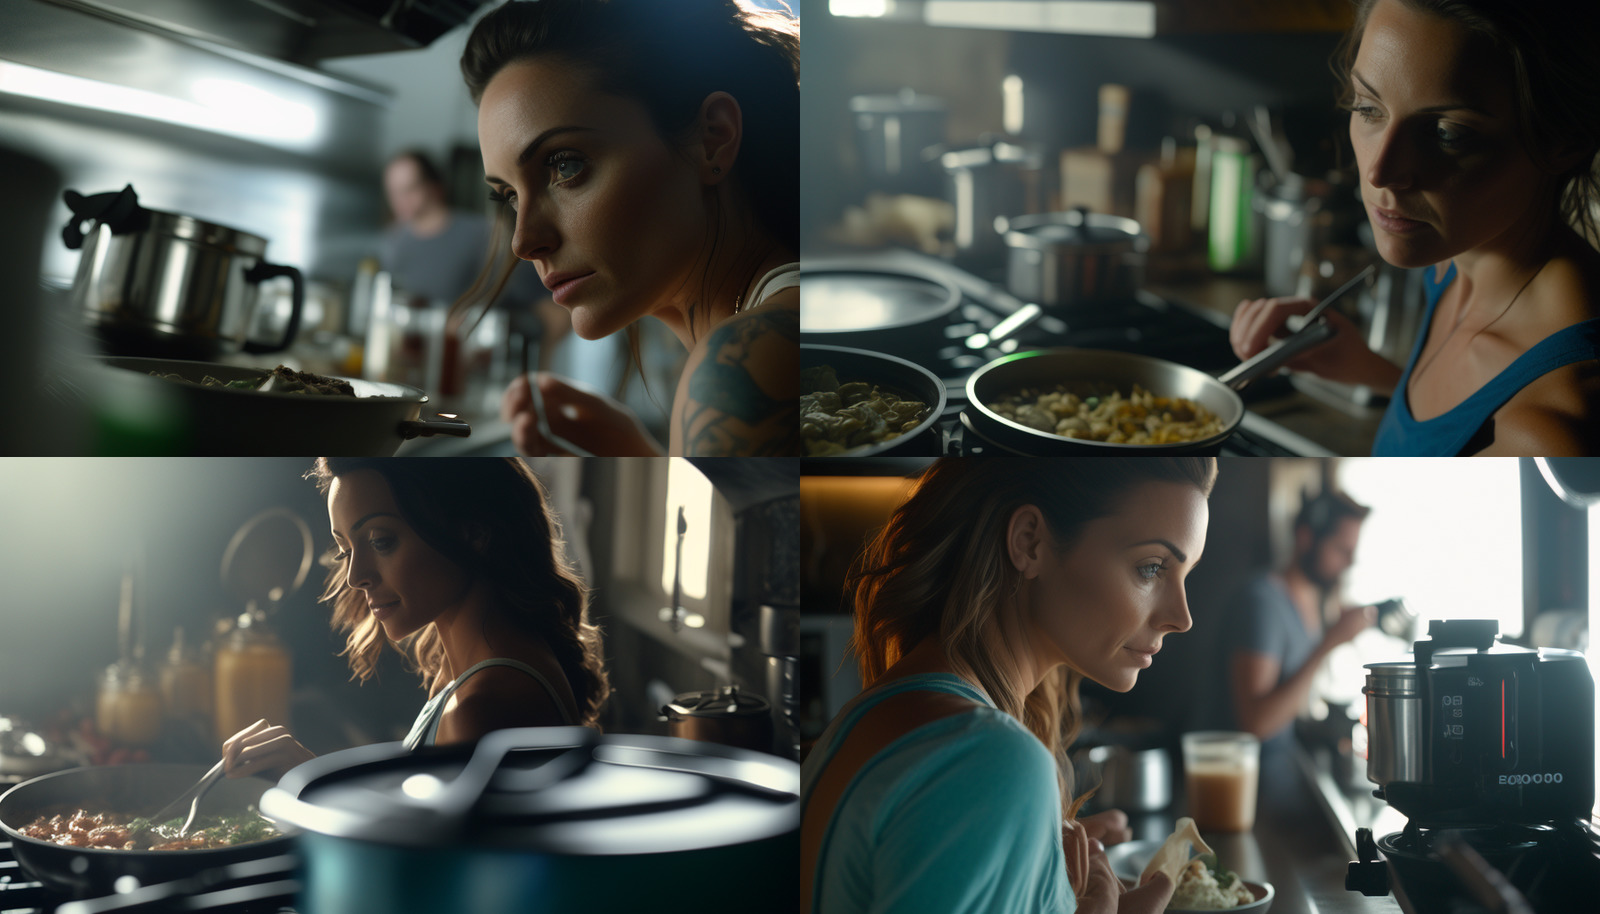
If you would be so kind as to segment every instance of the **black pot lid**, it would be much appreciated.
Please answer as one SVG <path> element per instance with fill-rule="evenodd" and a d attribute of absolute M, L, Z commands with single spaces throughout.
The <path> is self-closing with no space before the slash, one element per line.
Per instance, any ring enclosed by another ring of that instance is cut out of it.
<path fill-rule="evenodd" d="M 956 308 L 960 302 L 960 292 L 952 285 L 929 278 L 888 270 L 842 268 L 802 271 L 801 331 L 808 334 L 833 334 L 907 327 L 938 319 Z"/>
<path fill-rule="evenodd" d="M 712 718 L 738 718 L 764 715 L 770 713 L 770 705 L 764 698 L 742 692 L 735 685 L 721 688 L 680 694 L 662 710 L 675 715 Z"/>
<path fill-rule="evenodd" d="M 795 833 L 799 827 L 799 767 L 794 761 L 700 741 L 640 735 L 601 735 L 587 727 L 502 729 L 475 744 L 408 751 L 395 742 L 330 753 L 291 770 L 261 801 L 262 813 L 316 834 L 404 847 L 475 847 L 582 856 L 608 856 L 671 853 L 752 843 Z"/>

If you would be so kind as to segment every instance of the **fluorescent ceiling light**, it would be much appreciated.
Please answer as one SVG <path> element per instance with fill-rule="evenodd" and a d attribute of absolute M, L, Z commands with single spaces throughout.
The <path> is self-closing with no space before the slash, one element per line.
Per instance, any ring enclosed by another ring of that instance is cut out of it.
<path fill-rule="evenodd" d="M 310 105 L 284 99 L 255 85 L 211 77 L 193 80 L 189 99 L 94 80 L 0 60 L 0 92 L 78 107 L 134 116 L 300 151 L 314 150 L 322 138 L 322 124 L 317 111 Z"/>
<path fill-rule="evenodd" d="M 1156 4 L 1147 0 L 1004 0 L 928 0 L 925 9 L 926 22 L 931 25 L 1132 37 L 1153 37 L 1156 33 Z"/>
<path fill-rule="evenodd" d="M 829 10 L 835 16 L 865 18 L 883 18 L 895 14 L 896 0 L 829 0 Z"/>

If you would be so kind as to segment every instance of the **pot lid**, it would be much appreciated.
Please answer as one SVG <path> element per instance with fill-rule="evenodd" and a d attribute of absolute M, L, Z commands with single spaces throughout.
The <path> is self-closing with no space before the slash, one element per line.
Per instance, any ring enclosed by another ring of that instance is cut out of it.
<path fill-rule="evenodd" d="M 760 716 L 770 713 L 770 704 L 762 697 L 743 693 L 735 684 L 723 688 L 678 694 L 674 700 L 663 708 L 663 712 L 680 716 L 724 718 Z"/>
<path fill-rule="evenodd" d="M 1037 147 L 1008 142 L 997 138 L 983 138 L 976 147 L 943 151 L 938 152 L 938 164 L 947 171 L 973 170 L 994 165 L 1015 166 L 1025 169 L 1039 169 L 1042 164 L 1042 153 Z"/>
<path fill-rule="evenodd" d="M 1050 249 L 1065 247 L 1100 250 L 1140 248 L 1148 244 L 1137 221 L 1122 217 L 1092 213 L 1081 207 L 1068 212 L 996 218 L 995 227 L 1011 247 Z"/>
<path fill-rule="evenodd" d="M 803 270 L 802 287 L 801 329 L 803 333 L 845 333 L 868 330 L 884 330 L 910 326 L 937 319 L 954 309 L 960 304 L 960 292 L 951 284 L 892 270 L 856 269 L 826 269 L 822 270 Z"/>
<path fill-rule="evenodd" d="M 260 801 L 263 814 L 320 835 L 414 847 L 472 846 L 580 856 L 608 856 L 671 853 L 747 844 L 794 834 L 799 828 L 799 767 L 783 758 L 700 741 L 639 735 L 604 735 L 583 727 L 496 730 L 473 745 L 430 748 L 411 753 L 398 742 L 365 746 L 324 755 L 292 770 Z"/>
<path fill-rule="evenodd" d="M 62 769 L 70 765 L 60 755 L 54 745 L 20 719 L 0 716 L 0 776 L 32 777 Z"/>

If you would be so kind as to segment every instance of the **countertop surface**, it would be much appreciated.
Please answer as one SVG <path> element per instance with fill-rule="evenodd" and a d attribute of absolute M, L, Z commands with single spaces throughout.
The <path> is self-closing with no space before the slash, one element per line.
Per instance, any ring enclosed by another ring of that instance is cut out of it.
<path fill-rule="evenodd" d="M 1235 834 L 1202 832 L 1204 839 L 1216 851 L 1222 864 L 1248 881 L 1272 883 L 1276 893 L 1268 914 L 1359 914 L 1403 911 L 1393 896 L 1367 897 L 1343 887 L 1347 864 L 1355 857 L 1350 848 L 1354 833 L 1344 834 L 1321 791 L 1330 789 L 1342 797 L 1360 790 L 1341 786 L 1345 781 L 1334 778 L 1335 763 L 1298 749 L 1296 757 L 1263 772 L 1256 821 L 1253 831 Z M 1162 840 L 1172 832 L 1175 820 L 1186 813 L 1186 803 L 1180 792 L 1169 809 L 1159 812 L 1129 814 L 1134 839 Z M 1360 824 L 1374 824 L 1382 813 L 1393 811 L 1366 792 L 1377 808 L 1362 808 Z"/>

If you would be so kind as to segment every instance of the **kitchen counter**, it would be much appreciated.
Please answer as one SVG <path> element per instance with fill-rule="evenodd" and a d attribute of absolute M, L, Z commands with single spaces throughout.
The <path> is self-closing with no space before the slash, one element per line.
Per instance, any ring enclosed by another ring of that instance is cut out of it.
<path fill-rule="evenodd" d="M 1305 374 L 1295 374 L 1292 378 L 1294 389 L 1285 395 L 1263 400 L 1252 400 L 1248 405 L 1250 410 L 1340 455 L 1359 456 L 1370 454 L 1385 401 L 1379 400 L 1375 406 L 1360 405 L 1342 393 L 1349 388 L 1329 383 Z M 1252 278 L 1206 275 L 1202 277 L 1146 283 L 1145 289 L 1155 295 L 1179 305 L 1224 329 L 1229 326 L 1234 309 L 1244 300 L 1267 297 L 1263 280 Z"/>
<path fill-rule="evenodd" d="M 1315 759 L 1299 749 L 1294 760 L 1275 773 L 1264 772 L 1255 829 L 1245 834 L 1201 833 L 1225 865 L 1250 881 L 1271 883 L 1277 893 L 1268 914 L 1391 914 L 1402 910 L 1392 896 L 1370 898 L 1344 888 L 1345 867 L 1355 857 L 1349 846 L 1354 834 L 1341 834 L 1342 825 L 1331 815 L 1322 791 L 1332 784 L 1332 767 L 1325 758 L 1320 769 Z M 1187 809 L 1181 791 L 1168 811 L 1129 815 L 1134 839 L 1162 840 L 1172 832 L 1175 821 Z M 1376 821 L 1376 812 L 1364 809 L 1362 823 Z M 1329 779 L 1317 778 L 1318 770 L 1328 773 Z M 1342 797 L 1347 791 L 1335 788 Z"/>

